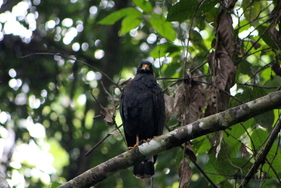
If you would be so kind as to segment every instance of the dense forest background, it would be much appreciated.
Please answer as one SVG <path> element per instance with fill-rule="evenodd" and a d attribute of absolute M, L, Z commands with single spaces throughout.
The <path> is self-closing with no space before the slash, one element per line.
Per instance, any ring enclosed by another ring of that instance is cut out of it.
<path fill-rule="evenodd" d="M 167 121 L 164 133 L 201 118 L 244 103 L 280 89 L 281 2 L 277 0 L 270 1 L 262 0 L 180 0 L 154 1 L 138 0 L 98 0 L 94 1 L 70 0 L 49 1 L 39 0 L 3 0 L 0 12 L 0 165 L 1 175 L 7 180 L 11 187 L 56 187 L 89 169 L 127 150 L 122 133 L 121 121 L 118 109 L 118 101 L 122 88 L 134 75 L 138 64 L 143 60 L 150 60 L 155 67 L 154 72 L 165 94 Z M 280 110 L 275 109 L 238 124 L 227 130 L 207 135 L 203 135 L 177 148 L 172 149 L 159 155 L 154 178 L 155 187 L 207 187 L 213 184 L 223 187 L 238 187 L 267 142 L 268 138 L 280 115 Z M 259 168 L 246 187 L 280 187 L 281 167 L 280 134 L 271 147 L 265 161 Z M 131 167 L 116 173 L 94 187 L 143 187 L 148 186 L 147 182 L 134 178 Z M 183 151 L 184 147 L 190 152 L 188 156 Z M 88 156 L 84 155 L 98 144 Z"/>

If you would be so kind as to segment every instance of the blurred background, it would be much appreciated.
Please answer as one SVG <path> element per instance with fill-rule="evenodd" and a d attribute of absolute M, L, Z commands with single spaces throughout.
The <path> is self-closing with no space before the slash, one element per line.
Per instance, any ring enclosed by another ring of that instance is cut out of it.
<path fill-rule="evenodd" d="M 0 5 L 0 132 L 0 172 L 12 187 L 23 188 L 54 187 L 111 158 L 127 150 L 122 134 L 116 127 L 122 124 L 118 109 L 118 101 L 121 89 L 127 81 L 135 75 L 137 65 L 143 60 L 152 61 L 156 78 L 175 78 L 173 79 L 158 79 L 167 96 L 167 102 L 172 101 L 178 84 L 176 78 L 186 77 L 191 72 L 194 77 L 206 76 L 202 81 L 208 82 L 209 66 L 206 62 L 216 31 L 216 20 L 220 11 L 220 4 L 216 1 L 209 0 L 197 10 L 198 1 L 194 0 L 182 15 L 175 15 L 176 10 L 182 11 L 181 5 L 177 6 L 178 1 L 110 0 L 48 0 L 1 0 Z M 278 5 L 277 1 L 256 1 L 252 3 L 242 0 L 237 2 L 232 15 L 234 31 L 234 40 L 242 47 L 237 59 L 244 64 L 237 64 L 236 83 L 229 91 L 245 102 L 274 91 L 280 84 L 280 79 L 270 67 L 280 54 L 279 48 L 271 47 L 275 45 L 268 32 L 270 14 Z M 234 134 L 234 140 L 225 137 L 229 148 L 235 147 L 235 151 L 244 157 L 242 161 L 249 162 L 251 158 L 245 154 L 253 152 L 256 146 L 261 146 L 266 138 L 260 135 L 268 134 L 272 125 L 278 117 L 278 112 L 274 111 L 263 116 L 263 119 L 252 119 L 246 122 L 245 129 L 249 130 L 250 134 L 245 135 L 243 131 Z M 155 187 L 179 187 L 178 167 L 184 155 L 180 148 L 176 148 L 159 155 L 156 166 Z M 206 163 L 211 160 L 212 143 L 208 137 L 201 137 L 193 141 L 198 162 L 208 171 L 217 184 L 229 178 L 218 169 Z M 146 187 L 147 182 L 134 178 L 130 167 L 117 173 L 94 187 Z M 192 170 L 191 187 L 210 185 L 191 163 Z M 174 112 L 172 103 L 168 110 L 167 124 L 170 129 L 176 128 L 182 123 Z M 85 154 L 108 134 L 108 138 L 86 157 Z M 241 104 L 234 100 L 230 100 L 229 107 Z M 257 122 L 268 129 L 256 126 L 252 129 L 250 127 Z M 252 136 L 258 139 L 258 143 L 248 142 Z M 265 87 L 251 87 L 258 84 Z M 275 157 L 280 155 L 279 148 Z M 274 179 L 271 184 L 277 184 Z M 258 135 L 254 130 L 259 129 Z"/>
<path fill-rule="evenodd" d="M 119 35 L 121 24 L 120 22 L 110 26 L 98 24 L 98 21 L 113 12 L 126 7 L 133 6 L 132 2 L 123 0 L 115 1 L 85 1 L 73 0 L 51 1 L 29 0 L 5 0 L 0 2 L 1 6 L 0 13 L 0 60 L 0 88 L 1 92 L 0 117 L 0 145 L 1 171 L 12 187 L 47 187 L 54 182 L 64 182 L 110 158 L 127 150 L 126 145 L 122 137 L 113 124 L 109 126 L 101 115 L 101 105 L 107 108 L 110 114 L 115 113 L 117 125 L 121 124 L 119 112 L 113 112 L 117 106 L 120 90 L 113 84 L 133 77 L 137 66 L 139 62 L 149 57 L 149 52 L 156 44 L 157 37 L 145 26 L 141 30 L 134 28 L 127 34 Z M 141 183 L 133 177 L 131 169 L 119 172 L 97 187 L 133 187 Z M 85 155 L 88 150 L 109 133 L 113 134 L 102 144 L 87 157 Z M 91 67 L 75 61 L 75 59 L 88 63 Z M 170 177 L 168 181 L 172 184 L 174 177 Z M 94 97 L 100 102 L 98 104 Z M 159 62 L 155 64 L 159 67 Z"/>

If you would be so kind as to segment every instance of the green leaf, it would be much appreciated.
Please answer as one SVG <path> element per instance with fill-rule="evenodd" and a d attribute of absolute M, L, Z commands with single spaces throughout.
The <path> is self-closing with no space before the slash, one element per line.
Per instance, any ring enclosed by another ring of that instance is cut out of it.
<path fill-rule="evenodd" d="M 207 173 L 209 178 L 216 184 L 218 184 L 225 180 L 225 177 L 223 175 L 219 175 L 219 174 L 216 170 L 212 163 L 208 162 L 204 167 L 204 171 Z"/>
<path fill-rule="evenodd" d="M 64 183 L 54 182 L 50 185 L 50 187 L 48 188 L 56 188 Z"/>
<path fill-rule="evenodd" d="M 255 148 L 256 150 L 261 149 L 263 144 L 265 144 L 265 140 L 267 139 L 269 133 L 266 131 L 260 128 L 258 128 L 254 130 L 251 136 L 252 144 L 255 146 L 251 148 L 253 149 Z"/>
<path fill-rule="evenodd" d="M 192 29 L 190 32 L 190 38 L 191 42 L 195 45 L 196 48 L 199 48 L 199 50 L 202 49 L 200 50 L 206 51 L 208 50 L 203 41 L 203 39 L 200 33 Z"/>
<path fill-rule="evenodd" d="M 140 8 L 145 12 L 149 12 L 148 13 L 152 12 L 153 9 L 151 3 L 149 1 L 143 0 L 133 0 L 134 4 Z"/>
<path fill-rule="evenodd" d="M 257 87 L 250 88 L 248 87 L 241 87 L 242 90 L 243 88 L 243 93 L 241 94 L 236 94 L 236 97 L 241 99 L 243 102 L 247 102 L 263 96 L 267 94 L 264 89 Z M 273 111 L 269 111 L 257 116 L 256 116 L 252 119 L 256 120 L 251 123 L 252 124 L 258 124 L 263 127 L 269 129 L 267 130 L 271 130 L 273 122 L 274 122 L 274 115 Z M 232 100 L 230 106 L 236 106 L 240 104 L 237 101 L 233 100 Z M 249 125 L 244 122 L 243 124 L 245 125 Z M 244 69 L 240 69 L 242 70 L 246 69 L 246 66 Z M 239 136 L 238 134 L 237 137 Z M 247 69 L 249 69 L 248 67 Z"/>
<path fill-rule="evenodd" d="M 236 157 L 239 150 L 241 146 L 241 143 L 237 141 L 238 140 L 236 139 L 240 137 L 232 137 L 234 135 L 230 134 L 232 135 L 230 136 L 224 132 L 224 142 L 227 144 L 228 148 L 228 155 L 230 158 L 234 158 Z M 242 128 L 240 124 L 237 124 L 236 129 L 238 128 L 238 129 L 243 131 L 244 134 L 245 132 L 243 128 Z M 239 126 L 241 127 L 238 127 Z"/>
<path fill-rule="evenodd" d="M 159 45 L 158 45 L 150 52 L 150 56 L 152 56 L 154 58 L 159 58 L 164 56 L 168 53 L 166 52 L 167 48 L 171 45 L 168 43 L 164 43 Z"/>
<path fill-rule="evenodd" d="M 241 97 L 241 99 L 243 102 L 247 102 L 263 96 L 267 94 L 265 92 L 262 88 L 254 87 L 252 88 L 246 87 L 242 89 L 244 90 L 244 91 Z"/>
<path fill-rule="evenodd" d="M 244 11 L 245 18 L 250 22 L 252 26 L 256 26 L 256 23 L 257 25 L 259 19 L 256 18 L 258 18 L 261 11 L 261 3 L 257 1 L 243 1 L 242 3 L 242 7 Z"/>
<path fill-rule="evenodd" d="M 220 9 L 219 8 L 215 8 L 214 6 L 214 8 L 207 12 L 205 12 L 205 20 L 209 23 L 217 22 L 216 21 L 220 12 Z"/>
<path fill-rule="evenodd" d="M 234 127 L 233 125 L 231 129 L 226 130 L 227 134 L 231 135 L 231 138 L 238 138 L 243 134 L 245 133 L 245 129 L 247 129 L 253 125 L 254 121 L 254 119 L 252 118 L 242 123 L 244 125 L 241 125 L 241 123 L 235 124 Z M 237 140 L 236 141 L 237 143 Z"/>
<path fill-rule="evenodd" d="M 263 127 L 269 129 L 267 130 L 271 130 L 274 119 L 274 116 L 273 111 L 269 111 L 254 117 L 254 120 L 257 121 L 253 123 L 256 124 L 256 123 Z M 254 87 L 252 89 L 250 88 L 245 88 L 243 93 L 240 99 L 245 102 L 256 99 L 257 98 L 261 97 L 267 94 L 262 88 Z"/>
<path fill-rule="evenodd" d="M 180 52 L 181 47 L 175 45 L 170 43 L 162 43 L 164 44 L 157 45 L 150 53 L 150 54 L 153 58 L 157 58 L 162 57 L 168 54 L 168 53 L 171 54 L 176 52 Z"/>
<path fill-rule="evenodd" d="M 267 130 L 271 130 L 272 129 L 272 125 L 274 121 L 274 115 L 273 111 L 270 111 L 266 112 L 260 115 L 254 117 L 254 118 L 256 121 L 256 123 L 263 127 L 269 129 Z"/>
<path fill-rule="evenodd" d="M 270 28 L 265 26 L 261 26 L 259 27 L 258 28 L 259 36 L 261 36 L 261 37 L 265 43 L 271 47 L 279 46 L 280 48 L 281 44 L 279 41 L 278 43 L 274 42 L 274 41 L 270 35 L 269 33 L 269 29 L 267 28 Z"/>
<path fill-rule="evenodd" d="M 164 77 L 171 77 L 178 78 L 182 75 L 179 74 L 182 72 L 178 71 L 182 69 L 181 68 L 182 64 L 177 62 L 173 62 L 173 61 L 168 64 L 165 64 L 162 66 L 163 74 Z"/>
<path fill-rule="evenodd" d="M 213 9 L 215 5 L 219 3 L 217 0 L 205 0 L 200 2 L 202 2 L 203 3 L 199 6 L 199 10 L 202 14 L 203 13 L 209 12 L 208 11 Z"/>
<path fill-rule="evenodd" d="M 238 172 L 247 172 L 248 168 L 251 167 L 251 166 L 248 159 L 246 158 L 235 158 L 237 157 L 231 158 L 229 154 L 229 153 L 231 149 L 227 145 L 222 143 L 220 152 L 217 157 L 216 154 L 216 152 L 213 152 L 209 154 L 209 161 L 207 165 L 209 164 L 212 165 L 215 170 L 216 172 L 217 170 L 217 174 L 224 175 L 224 177 L 229 177 L 233 176 Z"/>
<path fill-rule="evenodd" d="M 266 157 L 267 160 L 270 161 L 271 164 L 270 165 L 267 163 L 264 164 L 263 169 L 266 169 L 267 173 L 269 173 L 270 176 L 275 177 L 276 175 L 274 171 L 273 171 L 271 167 L 273 166 L 276 171 L 277 169 L 277 173 L 280 173 L 281 169 L 281 155 L 279 147 L 280 147 L 278 143 L 276 142 L 274 142 L 267 156 Z"/>
<path fill-rule="evenodd" d="M 204 153 L 205 153 L 210 150 L 212 146 L 211 145 L 209 140 L 206 136 L 202 136 L 198 138 L 194 140 L 193 139 L 192 145 L 193 143 L 194 152 L 195 150 L 197 154 Z"/>
<path fill-rule="evenodd" d="M 272 68 L 270 67 L 266 67 L 268 68 L 264 68 L 260 75 L 260 84 L 264 85 L 265 82 L 271 79 L 272 75 Z M 266 91 L 266 94 L 270 92 Z M 269 55 L 268 58 L 270 58 Z"/>
<path fill-rule="evenodd" d="M 193 17 L 197 9 L 198 3 L 198 1 L 196 0 L 181 0 L 180 2 L 175 4 L 175 5 L 170 8 L 167 17 L 167 21 L 177 21 L 182 22 L 185 20 L 189 19 Z"/>
<path fill-rule="evenodd" d="M 275 87 L 280 85 L 281 81 L 281 77 L 277 76 L 275 76 L 271 79 L 268 79 L 264 84 L 264 86 L 271 87 Z M 270 90 L 272 91 L 276 90 L 274 89 Z"/>
<path fill-rule="evenodd" d="M 200 31 L 205 30 L 206 26 L 206 22 L 205 19 L 202 19 L 202 16 L 198 16 L 194 18 L 194 23 L 196 26 Z"/>
<path fill-rule="evenodd" d="M 235 29 L 238 29 L 239 27 L 239 33 L 240 33 L 247 30 L 251 27 L 250 22 L 249 24 L 248 20 L 244 19 L 245 20 L 241 20 L 239 24 L 240 25 L 237 25 Z"/>
<path fill-rule="evenodd" d="M 165 17 L 163 15 L 159 15 L 155 14 L 150 18 L 149 17 L 149 21 L 153 28 L 162 36 L 167 39 L 171 41 L 174 41 L 176 38 L 176 34 L 174 29 L 173 28 L 171 23 L 170 22 L 166 22 Z"/>
<path fill-rule="evenodd" d="M 121 29 L 120 34 L 124 34 L 137 27 L 141 24 L 139 23 L 142 23 L 142 20 L 139 19 L 139 17 L 132 16 L 129 16 L 125 17 L 122 21 L 121 25 Z"/>
<path fill-rule="evenodd" d="M 184 156 L 183 150 L 182 150 L 179 152 L 178 153 L 175 159 L 176 159 L 176 164 L 175 162 L 176 165 L 174 166 L 179 166 L 180 163 Z"/>
<path fill-rule="evenodd" d="M 253 74 L 251 68 L 253 65 L 251 64 L 246 60 L 242 61 L 242 62 L 238 64 L 238 67 L 241 73 L 246 74 L 250 76 L 254 75 Z"/>
<path fill-rule="evenodd" d="M 111 25 L 113 24 L 124 17 L 127 16 L 141 17 L 142 15 L 142 13 L 134 8 L 126 8 L 122 9 L 118 11 L 112 13 L 107 16 L 98 22 L 100 24 L 107 25 Z"/>

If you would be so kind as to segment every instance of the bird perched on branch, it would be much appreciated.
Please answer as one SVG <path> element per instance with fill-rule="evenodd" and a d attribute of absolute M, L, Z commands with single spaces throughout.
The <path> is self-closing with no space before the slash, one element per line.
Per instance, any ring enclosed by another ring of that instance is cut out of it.
<path fill-rule="evenodd" d="M 151 63 L 147 61 L 142 61 L 137 69 L 137 73 L 133 80 L 126 85 L 123 90 L 121 95 L 120 102 L 120 112 L 123 123 L 125 136 L 127 143 L 128 148 L 131 149 L 140 145 L 143 141 L 151 139 L 154 137 L 162 134 L 165 121 L 165 107 L 163 91 L 158 84 L 153 74 L 153 69 Z M 154 175 L 154 164 L 157 157 L 156 155 L 150 159 L 148 159 L 140 163 L 134 165 L 133 174 L 138 178 L 149 178 Z"/>

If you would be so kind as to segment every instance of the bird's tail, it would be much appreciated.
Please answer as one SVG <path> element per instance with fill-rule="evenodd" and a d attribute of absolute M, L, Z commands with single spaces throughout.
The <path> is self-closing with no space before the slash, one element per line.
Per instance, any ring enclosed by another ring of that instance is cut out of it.
<path fill-rule="evenodd" d="M 155 157 L 152 157 L 152 158 L 139 163 L 135 164 L 133 168 L 133 173 L 137 178 L 141 178 L 141 179 L 145 178 L 149 178 L 153 176 L 154 174 L 154 162 Z"/>

